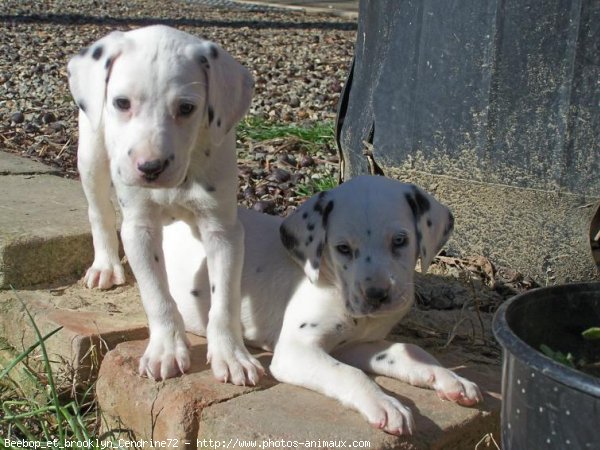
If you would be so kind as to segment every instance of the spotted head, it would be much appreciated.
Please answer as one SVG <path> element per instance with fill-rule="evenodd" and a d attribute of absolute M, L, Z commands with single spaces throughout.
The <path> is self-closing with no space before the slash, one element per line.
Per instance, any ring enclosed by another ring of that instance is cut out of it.
<path fill-rule="evenodd" d="M 359 176 L 329 191 L 315 195 L 284 220 L 280 228 L 281 240 L 293 259 L 302 266 L 307 277 L 314 283 L 333 283 L 340 291 L 348 312 L 355 317 L 381 314 L 391 311 L 408 309 L 412 303 L 414 294 L 414 271 L 417 259 L 421 259 L 421 270 L 425 272 L 435 256 L 448 239 L 453 226 L 453 218 L 449 209 L 423 190 L 413 185 L 378 176 Z"/>
<path fill-rule="evenodd" d="M 209 157 L 211 148 L 217 150 L 226 137 L 233 137 L 233 128 L 246 112 L 250 104 L 254 83 L 250 72 L 216 44 L 166 26 L 157 25 L 126 32 L 114 32 L 100 39 L 69 61 L 68 70 L 70 90 L 80 110 L 80 134 L 104 143 L 110 157 L 112 176 L 127 185 L 137 185 L 147 187 L 175 187 L 184 180 L 193 152 Z"/>

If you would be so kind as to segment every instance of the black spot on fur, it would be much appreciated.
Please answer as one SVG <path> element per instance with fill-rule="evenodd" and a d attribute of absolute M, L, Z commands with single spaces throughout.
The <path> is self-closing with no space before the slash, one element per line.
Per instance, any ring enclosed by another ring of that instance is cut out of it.
<path fill-rule="evenodd" d="M 208 60 L 205 55 L 200 55 L 198 58 L 198 62 L 202 65 L 207 67 L 208 69 L 209 67 Z"/>
<path fill-rule="evenodd" d="M 95 60 L 99 60 L 101 57 L 103 53 L 103 48 L 102 46 L 98 46 L 93 50 L 92 57 Z"/>
<path fill-rule="evenodd" d="M 208 121 L 209 125 L 212 124 L 212 123 L 214 119 L 214 110 L 212 106 L 210 104 L 208 107 Z"/>
<path fill-rule="evenodd" d="M 432 223 L 431 219 L 427 219 L 426 223 L 428 227 L 432 227 Z"/>
<path fill-rule="evenodd" d="M 422 215 L 430 209 L 430 202 L 416 186 L 412 186 L 410 194 L 406 192 L 405 197 L 417 221 L 422 217 Z"/>
<path fill-rule="evenodd" d="M 222 119 L 218 118 L 216 123 L 217 127 L 221 127 L 221 120 Z"/>
<path fill-rule="evenodd" d="M 77 102 L 79 108 L 85 113 L 86 111 L 86 105 L 84 101 L 81 100 Z"/>
<path fill-rule="evenodd" d="M 171 154 L 168 158 L 169 161 L 173 161 L 175 159 L 175 155 L 173 154 Z"/>
<path fill-rule="evenodd" d="M 307 323 L 303 322 L 305 323 L 300 324 L 299 328 L 301 329 L 305 327 L 306 327 Z"/>
<path fill-rule="evenodd" d="M 314 230 L 315 226 L 314 224 L 310 223 L 308 224 L 307 225 L 307 230 L 312 231 Z"/>
<path fill-rule="evenodd" d="M 79 52 L 79 56 L 85 56 L 89 48 L 87 47 L 82 48 Z"/>
<path fill-rule="evenodd" d="M 183 183 L 187 183 L 188 179 L 188 176 L 186 176 L 183 181 Z"/>
<path fill-rule="evenodd" d="M 318 269 L 320 265 L 319 261 L 317 260 L 311 259 L 310 262 L 313 269 Z"/>
<path fill-rule="evenodd" d="M 344 270 L 347 270 L 348 268 L 346 264 L 344 264 L 343 267 Z"/>
<path fill-rule="evenodd" d="M 358 320 L 354 318 L 353 317 L 353 322 L 355 326 L 358 324 Z"/>
<path fill-rule="evenodd" d="M 360 256 L 360 252 L 359 249 L 356 249 L 354 252 L 354 253 L 353 257 L 356 258 L 358 258 Z"/>
<path fill-rule="evenodd" d="M 395 360 L 391 359 L 389 361 L 388 359 L 388 364 L 391 365 L 395 364 Z"/>
<path fill-rule="evenodd" d="M 210 46 L 210 57 L 214 59 L 217 59 L 219 55 L 217 47 L 214 44 Z"/>
<path fill-rule="evenodd" d="M 422 254 L 424 258 L 425 256 L 426 258 L 427 254 L 425 246 L 421 246 L 421 254 Z"/>
<path fill-rule="evenodd" d="M 334 205 L 334 201 L 332 200 L 327 203 L 327 204 L 323 212 L 322 220 L 323 228 L 327 228 L 328 219 L 330 214 L 333 209 Z"/>
<path fill-rule="evenodd" d="M 113 58 L 111 57 L 110 57 L 106 59 L 104 67 L 107 71 L 110 68 L 113 62 Z"/>
<path fill-rule="evenodd" d="M 310 323 L 310 327 L 313 328 L 315 328 L 319 325 L 316 323 Z"/>
<path fill-rule="evenodd" d="M 256 269 L 256 273 L 261 273 L 263 270 L 264 269 L 260 266 L 259 265 Z"/>
<path fill-rule="evenodd" d="M 306 212 L 305 211 L 302 215 L 302 219 L 305 219 L 305 221 L 308 217 L 308 213 Z"/>
<path fill-rule="evenodd" d="M 206 191 L 209 192 L 215 192 L 216 190 L 216 188 L 215 187 L 211 185 L 207 185 L 206 187 Z"/>
<path fill-rule="evenodd" d="M 204 156 L 210 157 L 211 153 L 210 149 L 206 149 L 204 153 L 206 155 Z"/>
<path fill-rule="evenodd" d="M 387 359 L 387 353 L 383 352 L 385 353 L 382 353 L 376 356 L 376 361 L 380 361 L 385 359 L 386 357 Z"/>
<path fill-rule="evenodd" d="M 337 325 L 336 323 L 336 330 L 337 332 L 341 332 L 343 329 L 343 325 L 342 323 L 338 323 Z"/>
<path fill-rule="evenodd" d="M 131 148 L 130 148 L 127 153 L 128 156 L 131 156 L 133 151 Z"/>
<path fill-rule="evenodd" d="M 284 225 L 280 225 L 280 238 L 282 243 L 286 249 L 290 250 L 298 246 L 299 243 L 297 237 L 292 234 Z"/>
<path fill-rule="evenodd" d="M 322 255 L 324 246 L 324 244 L 321 240 L 318 245 L 316 251 L 316 257 L 320 259 Z"/>
<path fill-rule="evenodd" d="M 365 260 L 367 263 L 371 263 L 371 261 L 372 261 L 370 256 L 367 256 L 365 259 Z"/>
<path fill-rule="evenodd" d="M 371 236 L 371 232 L 372 233 L 370 229 L 367 229 L 366 232 L 367 236 Z"/>
<path fill-rule="evenodd" d="M 196 289 L 194 289 L 190 291 L 190 294 L 195 297 L 198 297 L 199 295 L 199 291 Z"/>
<path fill-rule="evenodd" d="M 304 261 L 306 258 L 306 256 L 301 250 L 297 249 L 292 249 L 291 251 L 296 258 L 301 261 Z"/>
<path fill-rule="evenodd" d="M 158 255 L 155 254 L 154 257 L 155 262 L 159 262 L 159 258 Z"/>
<path fill-rule="evenodd" d="M 215 284 L 211 285 L 211 293 L 212 293 L 214 294 L 216 289 L 215 285 L 213 285 Z"/>
<path fill-rule="evenodd" d="M 305 246 L 307 246 L 307 247 L 312 243 L 314 239 L 312 235 L 309 235 L 307 240 L 305 242 Z"/>

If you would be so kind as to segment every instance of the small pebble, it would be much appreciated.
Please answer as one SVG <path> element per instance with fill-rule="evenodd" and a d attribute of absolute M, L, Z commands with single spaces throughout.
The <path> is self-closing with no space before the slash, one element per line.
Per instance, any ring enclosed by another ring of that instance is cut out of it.
<path fill-rule="evenodd" d="M 264 200 L 266 201 L 259 201 L 254 204 L 252 208 L 252 209 L 261 213 L 266 213 L 268 214 L 274 212 L 275 206 L 275 202 L 268 200 Z"/>
<path fill-rule="evenodd" d="M 44 124 L 48 124 L 52 123 L 56 121 L 56 116 L 51 112 L 45 112 L 42 117 L 42 121 Z"/>
<path fill-rule="evenodd" d="M 25 118 L 24 114 L 22 112 L 18 111 L 18 112 L 13 113 L 10 118 L 13 123 L 16 124 L 20 124 L 24 122 Z"/>
<path fill-rule="evenodd" d="M 275 168 L 272 172 L 270 177 L 268 178 L 278 183 L 282 183 L 286 182 L 290 179 L 291 175 L 290 172 L 287 171 L 283 169 Z"/>

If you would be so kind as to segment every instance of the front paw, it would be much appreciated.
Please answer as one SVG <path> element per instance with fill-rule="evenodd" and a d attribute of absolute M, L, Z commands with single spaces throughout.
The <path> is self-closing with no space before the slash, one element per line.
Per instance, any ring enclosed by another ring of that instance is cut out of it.
<path fill-rule="evenodd" d="M 121 285 L 125 283 L 125 271 L 120 261 L 112 263 L 107 262 L 103 263 L 94 261 L 93 265 L 88 269 L 83 279 L 84 284 L 90 289 L 96 288 L 103 289 L 109 289 L 115 285 Z"/>
<path fill-rule="evenodd" d="M 457 375 L 453 372 L 446 369 L 434 372 L 434 379 L 432 387 L 436 392 L 439 398 L 457 403 L 463 406 L 472 406 L 484 400 L 479 388 L 476 384 L 468 380 Z"/>
<path fill-rule="evenodd" d="M 380 391 L 373 397 L 365 401 L 359 406 L 359 410 L 367 419 L 372 426 L 394 435 L 412 434 L 414 429 L 414 420 L 411 411 L 395 398 L 388 395 Z"/>
<path fill-rule="evenodd" d="M 190 344 L 183 330 L 151 330 L 151 337 L 143 356 L 141 357 L 139 365 L 139 374 L 155 380 L 164 380 L 184 373 L 190 368 Z"/>
<path fill-rule="evenodd" d="M 214 337 L 208 336 L 208 343 L 207 360 L 210 364 L 214 375 L 216 379 L 224 383 L 229 381 L 233 384 L 243 386 L 250 385 L 255 386 L 265 371 L 259 361 L 250 354 L 243 344 L 238 344 L 234 339 L 221 336 Z"/>

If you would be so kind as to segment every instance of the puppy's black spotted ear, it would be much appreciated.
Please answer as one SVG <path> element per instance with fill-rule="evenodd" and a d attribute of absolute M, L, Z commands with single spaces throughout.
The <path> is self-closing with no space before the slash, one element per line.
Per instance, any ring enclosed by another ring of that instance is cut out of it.
<path fill-rule="evenodd" d="M 454 227 L 454 218 L 450 210 L 444 205 L 439 202 L 432 196 L 416 186 L 409 184 L 405 193 L 405 198 L 412 212 L 415 221 L 417 242 L 417 255 L 421 260 L 421 272 L 425 273 L 433 260 L 447 241 Z"/>
<path fill-rule="evenodd" d="M 314 283 L 318 280 L 323 252 L 325 248 L 327 236 L 327 229 L 331 213 L 335 207 L 333 196 L 330 192 L 321 192 L 308 200 L 285 219 L 280 227 L 280 234 L 281 240 L 293 259 L 303 268 L 307 277 Z"/>
<path fill-rule="evenodd" d="M 206 75 L 207 91 L 207 100 L 206 111 L 210 134 L 212 142 L 218 145 L 231 130 L 242 118 L 246 113 L 250 105 L 254 90 L 254 80 L 249 70 L 239 63 L 228 53 L 216 44 L 209 41 L 204 41 L 193 49 L 194 57 Z"/>
<path fill-rule="evenodd" d="M 69 87 L 73 97 L 80 110 L 88 119 L 94 131 L 100 126 L 106 95 L 106 87 L 108 83 L 113 63 L 121 53 L 126 41 L 125 33 L 116 31 L 93 43 L 90 47 L 82 49 L 79 54 L 70 59 L 67 69 Z"/>

